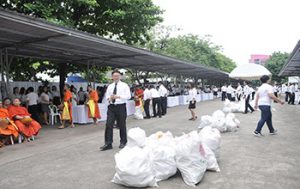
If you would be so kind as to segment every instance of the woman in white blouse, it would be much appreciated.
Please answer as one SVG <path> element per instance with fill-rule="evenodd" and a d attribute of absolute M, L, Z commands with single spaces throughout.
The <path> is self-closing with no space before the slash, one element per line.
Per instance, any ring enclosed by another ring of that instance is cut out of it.
<path fill-rule="evenodd" d="M 195 121 L 197 118 L 196 114 L 194 110 L 196 109 L 196 102 L 197 90 L 194 85 L 194 84 L 191 83 L 188 87 L 189 89 L 188 93 L 189 95 L 189 104 L 188 109 L 190 110 L 192 117 L 188 120 L 192 120 Z"/>

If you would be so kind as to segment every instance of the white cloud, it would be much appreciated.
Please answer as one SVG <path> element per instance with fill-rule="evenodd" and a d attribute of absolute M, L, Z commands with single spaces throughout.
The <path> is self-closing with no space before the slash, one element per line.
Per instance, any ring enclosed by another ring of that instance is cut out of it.
<path fill-rule="evenodd" d="M 248 62 L 251 54 L 270 54 L 275 51 L 291 52 L 296 44 L 300 37 L 299 10 L 300 4 L 300 0 L 154 0 L 152 1 L 166 11 L 163 15 L 164 21 L 163 25 L 175 25 L 183 29 L 182 33 L 191 33 L 203 36 L 211 33 L 213 42 L 224 47 L 224 54 L 231 58 L 239 64 Z"/>

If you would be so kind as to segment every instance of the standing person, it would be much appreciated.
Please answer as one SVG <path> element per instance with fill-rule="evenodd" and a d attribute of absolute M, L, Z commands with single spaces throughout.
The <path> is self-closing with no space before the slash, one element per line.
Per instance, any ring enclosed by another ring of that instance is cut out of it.
<path fill-rule="evenodd" d="M 284 92 L 285 96 L 285 102 L 288 102 L 288 88 L 287 90 L 288 86 L 287 88 L 286 84 L 282 84 L 282 95 Z"/>
<path fill-rule="evenodd" d="M 250 99 L 253 100 L 254 100 L 255 95 L 255 91 L 253 87 L 251 85 L 250 87 L 250 94 L 252 98 Z"/>
<path fill-rule="evenodd" d="M 162 81 L 160 81 L 159 84 L 159 94 L 161 99 L 161 103 L 162 115 L 166 115 L 167 113 L 167 101 L 168 91 L 165 86 L 164 86 Z"/>
<path fill-rule="evenodd" d="M 161 108 L 161 101 L 158 90 L 153 86 L 155 85 L 151 85 L 150 88 L 152 102 L 153 110 L 153 117 L 157 117 L 157 115 L 158 115 L 160 119 L 162 115 Z"/>
<path fill-rule="evenodd" d="M 61 96 L 59 91 L 58 91 L 56 86 L 52 86 L 51 88 L 51 92 L 49 93 L 51 93 L 50 97 L 52 98 L 49 98 L 53 100 L 52 101 L 55 106 L 59 106 L 61 103 Z"/>
<path fill-rule="evenodd" d="M 275 83 L 273 87 L 273 91 L 275 96 L 278 98 L 278 95 L 279 89 L 276 83 Z M 277 103 L 275 100 L 274 103 Z"/>
<path fill-rule="evenodd" d="M 260 78 L 262 84 L 259 88 L 256 94 L 255 105 L 255 109 L 257 109 L 257 106 L 261 111 L 261 118 L 257 125 L 256 130 L 252 133 L 256 136 L 262 136 L 261 131 L 266 122 L 269 129 L 270 134 L 273 135 L 277 134 L 277 130 L 274 129 L 272 123 L 272 116 L 271 107 L 272 99 L 283 105 L 284 103 L 274 95 L 272 86 L 268 84 L 270 81 L 270 77 L 266 75 L 265 75 Z"/>
<path fill-rule="evenodd" d="M 151 97 L 151 93 L 149 89 L 149 85 L 146 85 L 145 87 L 143 99 L 144 101 L 144 108 L 146 117 L 145 115 L 144 119 L 150 119 L 151 117 L 150 118 L 150 113 L 149 109 Z"/>
<path fill-rule="evenodd" d="M 222 101 L 225 101 L 226 98 L 227 86 L 225 83 L 221 88 L 222 96 Z"/>
<path fill-rule="evenodd" d="M 87 101 L 86 96 L 84 90 L 83 92 L 83 87 L 80 87 L 79 91 L 78 92 L 78 99 L 79 103 L 77 104 L 82 105 L 86 102 L 86 99 Z"/>
<path fill-rule="evenodd" d="M 71 126 L 71 128 L 73 128 L 75 127 L 73 123 L 72 114 L 72 94 L 70 90 L 70 88 L 68 84 L 65 84 L 64 89 L 64 91 L 63 104 L 61 104 L 62 110 L 62 117 L 61 115 L 62 121 L 62 125 L 57 129 L 64 129 L 65 127 L 65 122 L 68 120 L 70 122 Z"/>
<path fill-rule="evenodd" d="M 250 87 L 249 87 L 247 82 L 245 80 L 244 84 L 243 93 L 244 91 L 245 105 L 245 109 L 244 113 L 247 114 L 248 112 L 248 108 L 250 109 L 251 113 L 254 111 L 253 107 L 251 106 L 249 102 L 250 101 L 251 93 L 252 95 L 251 91 Z"/>
<path fill-rule="evenodd" d="M 97 91 L 93 89 L 91 85 L 88 85 L 87 90 L 89 93 L 88 97 L 89 97 L 87 101 L 88 110 L 88 114 L 89 118 L 92 118 L 94 122 L 94 124 L 97 124 L 97 120 L 101 118 L 100 112 L 98 104 L 99 97 Z"/>
<path fill-rule="evenodd" d="M 43 91 L 40 96 L 41 108 L 41 109 L 43 116 L 43 120 L 46 125 L 49 125 L 48 119 L 49 109 L 50 99 L 48 93 L 48 88 L 49 87 L 45 86 L 43 87 Z"/>
<path fill-rule="evenodd" d="M 218 96 L 218 89 L 215 85 L 213 88 L 213 95 L 216 100 Z"/>
<path fill-rule="evenodd" d="M 231 101 L 233 101 L 232 94 L 234 94 L 234 90 L 232 86 L 230 85 L 232 84 L 229 84 L 226 91 L 228 100 Z"/>
<path fill-rule="evenodd" d="M 70 90 L 72 94 L 72 107 L 78 106 L 77 105 L 78 103 L 77 90 L 73 85 L 71 85 Z"/>
<path fill-rule="evenodd" d="M 236 90 L 237 96 L 237 100 L 240 101 L 241 99 L 243 90 L 241 85 L 242 84 L 238 83 L 238 86 Z"/>
<path fill-rule="evenodd" d="M 289 94 L 290 98 L 289 99 L 288 104 L 294 105 L 295 97 L 295 93 L 296 91 L 295 86 L 296 85 L 292 84 L 289 86 Z"/>
<path fill-rule="evenodd" d="M 196 114 L 194 110 L 196 109 L 196 102 L 197 90 L 194 84 L 191 83 L 188 87 L 189 89 L 188 94 L 189 94 L 188 98 L 189 100 L 189 104 L 188 109 L 190 110 L 192 117 L 188 120 L 192 120 L 195 121 L 197 118 Z"/>
<path fill-rule="evenodd" d="M 106 93 L 106 98 L 109 103 L 107 113 L 107 119 L 105 131 L 105 145 L 100 148 L 101 151 L 109 150 L 113 148 L 112 146 L 113 140 L 113 127 L 116 120 L 120 131 L 120 144 L 119 148 L 121 149 L 125 147 L 127 143 L 126 117 L 127 117 L 126 105 L 127 99 L 128 101 L 131 97 L 130 89 L 128 85 L 120 80 L 121 78 L 121 72 L 117 70 L 113 70 L 112 75 L 113 83 L 108 86 Z"/>
<path fill-rule="evenodd" d="M 19 94 L 20 95 L 21 105 L 25 107 L 26 107 L 26 97 L 27 99 L 26 95 L 26 91 L 24 87 L 21 87 Z"/>
<path fill-rule="evenodd" d="M 27 91 L 28 91 L 27 98 L 26 97 L 27 103 L 27 108 L 29 113 L 31 114 L 32 118 L 40 123 L 41 123 L 40 117 L 39 114 L 38 100 L 39 98 L 37 93 L 35 93 L 33 87 L 29 87 Z"/>
<path fill-rule="evenodd" d="M 21 97 L 19 87 L 14 87 L 13 90 L 12 99 L 19 98 L 20 100 Z"/>

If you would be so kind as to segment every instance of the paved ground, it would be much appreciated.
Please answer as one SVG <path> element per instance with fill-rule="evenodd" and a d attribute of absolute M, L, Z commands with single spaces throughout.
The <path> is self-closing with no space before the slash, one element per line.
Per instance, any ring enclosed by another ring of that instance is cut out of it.
<path fill-rule="evenodd" d="M 115 133 L 115 147 L 112 151 L 100 152 L 99 147 L 103 144 L 104 122 L 100 126 L 82 125 L 72 129 L 58 130 L 51 127 L 43 128 L 36 141 L 7 147 L 0 149 L 0 189 L 76 189 L 125 188 L 110 182 L 114 174 L 114 154 L 118 151 L 119 139 L 117 129 Z M 285 188 L 296 189 L 300 188 L 300 146 L 299 142 L 300 130 L 300 106 L 275 105 L 273 115 L 274 124 L 280 134 L 276 136 L 266 136 L 262 138 L 257 138 L 251 135 L 259 117 L 259 111 L 249 115 L 237 114 L 241 122 L 241 128 L 238 132 L 222 134 L 221 156 L 220 161 L 221 173 L 207 172 L 203 180 L 197 187 L 201 188 L 228 189 L 252 188 L 279 189 Z M 169 109 L 169 114 L 161 119 L 155 119 L 139 121 L 128 118 L 128 128 L 138 126 L 146 130 L 148 135 L 159 130 L 165 131 L 169 130 L 176 135 L 196 129 L 199 122 L 186 121 L 189 116 L 186 105 Z M 198 103 L 197 116 L 208 114 L 222 107 L 222 103 L 218 101 Z M 185 185 L 180 176 L 176 176 L 170 179 L 159 183 L 160 188 L 190 188 Z M 266 126 L 263 131 L 267 133 Z"/>

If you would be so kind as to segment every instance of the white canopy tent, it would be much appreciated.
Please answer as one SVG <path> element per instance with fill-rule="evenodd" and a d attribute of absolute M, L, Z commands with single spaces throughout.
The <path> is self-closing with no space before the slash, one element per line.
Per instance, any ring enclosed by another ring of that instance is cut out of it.
<path fill-rule="evenodd" d="M 266 75 L 270 76 L 272 75 L 270 71 L 263 66 L 262 66 L 258 64 L 250 63 L 246 63 L 248 64 L 242 64 L 236 67 L 229 75 L 230 78 L 252 81 L 253 80 L 259 80 L 261 76 Z"/>

